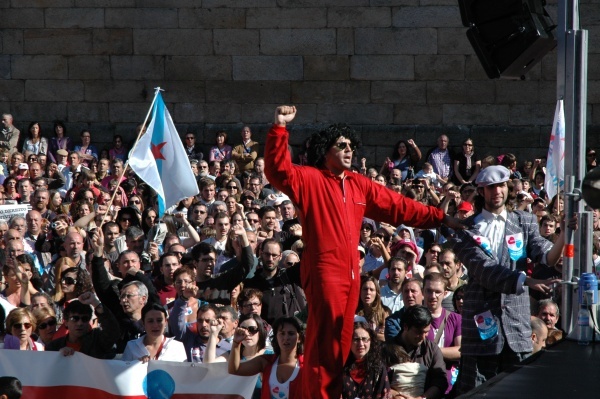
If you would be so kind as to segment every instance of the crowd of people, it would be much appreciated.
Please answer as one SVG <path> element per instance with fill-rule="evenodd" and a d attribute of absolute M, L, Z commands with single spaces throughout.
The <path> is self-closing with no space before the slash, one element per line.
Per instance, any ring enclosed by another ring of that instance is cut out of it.
<path fill-rule="evenodd" d="M 182 140 L 201 193 L 173 205 L 159 218 L 155 193 L 126 166 L 128 149 L 121 136 L 115 135 L 111 148 L 96 148 L 87 129 L 80 132 L 80 144 L 75 144 L 64 123 L 56 121 L 51 137 L 45 137 L 38 122 L 31 123 L 25 135 L 14 126 L 12 115 L 3 114 L 0 141 L 0 205 L 27 204 L 27 212 L 0 223 L 0 262 L 3 266 L 0 299 L 0 332 L 4 349 L 58 351 L 66 357 L 78 352 L 100 359 L 120 358 L 125 361 L 227 362 L 230 374 L 259 376 L 255 398 L 297 398 L 303 381 L 311 385 L 310 365 L 305 366 L 304 355 L 339 361 L 339 351 L 344 352 L 338 381 L 343 398 L 443 398 L 472 389 L 501 370 L 488 359 L 497 355 L 519 361 L 563 337 L 558 327 L 560 291 L 550 285 L 561 277 L 560 257 L 565 221 L 562 195 L 548 198 L 544 187 L 545 159 L 519 160 L 511 153 L 480 157 L 469 137 L 455 154 L 446 135 L 439 136 L 436 147 L 423 152 L 413 139 L 400 140 L 380 168 L 356 152 L 358 141 L 349 130 L 335 130 L 330 141 L 319 143 L 317 135 L 308 140 L 296 157 L 287 152 L 287 142 L 277 142 L 264 152 L 246 125 L 232 145 L 227 132 L 218 130 L 212 148 L 198 146 L 194 132 L 187 132 Z M 339 154 L 340 172 L 330 180 L 342 184 L 344 203 L 337 204 L 329 195 L 329 188 L 304 169 L 292 170 L 286 162 L 326 168 L 336 175 L 330 159 L 315 160 L 310 148 L 319 145 Z M 422 205 L 400 219 L 384 212 L 402 196 Z M 368 214 L 349 224 L 332 213 L 334 207 Z M 377 186 L 376 195 L 363 203 L 357 194 L 364 181 Z M 514 254 L 504 232 L 522 240 L 526 253 Z M 499 302 L 512 300 L 520 315 L 511 321 Z M 478 317 L 496 327 L 496 335 L 483 339 L 483 324 Z M 342 340 L 340 346 L 332 349 L 317 345 L 320 339 Z M 273 127 L 266 141 L 282 136 L 285 124 Z M 352 330 L 351 340 L 331 333 L 335 328 Z M 594 231 L 600 235 L 600 211 L 594 209 Z M 448 222 L 448 216 L 464 222 L 467 230 Z M 337 236 L 324 236 L 321 224 L 337 232 Z M 588 149 L 589 165 L 595 166 L 595 151 Z M 309 323 L 314 314 L 331 323 Z M 597 235 L 593 260 L 599 264 Z M 327 266 L 310 275 L 319 261 Z M 306 329 L 315 339 L 304 342 Z M 344 304 L 329 304 L 344 295 Z M 435 215 L 424 221 L 426 208 Z M 403 224 L 389 224 L 384 221 L 403 220 Z M 521 337 L 513 340 L 511 328 Z M 358 246 L 348 247 L 358 237 Z"/>

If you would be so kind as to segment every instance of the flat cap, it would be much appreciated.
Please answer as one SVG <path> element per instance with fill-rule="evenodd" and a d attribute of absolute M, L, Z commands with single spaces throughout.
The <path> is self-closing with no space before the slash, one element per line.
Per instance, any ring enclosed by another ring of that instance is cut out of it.
<path fill-rule="evenodd" d="M 476 181 L 478 187 L 483 187 L 508 181 L 510 177 L 510 171 L 506 167 L 498 165 L 492 165 L 494 166 L 489 166 L 482 170 L 478 175 Z"/>
<path fill-rule="evenodd" d="M 68 156 L 68 152 L 67 151 L 63 149 L 58 149 L 56 153 L 59 155 L 64 156 Z"/>

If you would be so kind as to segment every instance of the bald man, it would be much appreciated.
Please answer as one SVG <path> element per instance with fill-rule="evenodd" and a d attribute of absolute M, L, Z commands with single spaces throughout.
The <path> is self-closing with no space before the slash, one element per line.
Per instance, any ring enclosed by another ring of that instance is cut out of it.
<path fill-rule="evenodd" d="M 68 233 L 66 237 L 65 236 L 64 247 L 66 252 L 66 256 L 70 258 L 75 262 L 76 266 L 81 268 L 86 269 L 85 256 L 85 252 L 83 249 L 83 237 L 77 232 L 72 231 Z"/>

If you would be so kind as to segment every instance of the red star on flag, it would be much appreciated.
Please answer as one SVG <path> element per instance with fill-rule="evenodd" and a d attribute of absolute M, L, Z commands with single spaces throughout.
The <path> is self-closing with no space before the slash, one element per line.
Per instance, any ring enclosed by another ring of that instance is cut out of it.
<path fill-rule="evenodd" d="M 153 143 L 151 143 L 151 151 L 156 161 L 160 159 L 165 160 L 165 159 L 161 151 L 162 151 L 162 149 L 166 144 L 166 142 L 163 142 L 156 145 Z"/>

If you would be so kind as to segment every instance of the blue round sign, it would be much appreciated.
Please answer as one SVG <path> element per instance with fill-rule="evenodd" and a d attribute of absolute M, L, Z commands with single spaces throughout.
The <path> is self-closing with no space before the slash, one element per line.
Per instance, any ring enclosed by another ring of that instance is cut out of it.
<path fill-rule="evenodd" d="M 147 374 L 143 382 L 144 394 L 150 399 L 170 399 L 175 391 L 175 381 L 168 373 L 162 370 L 154 370 Z"/>

